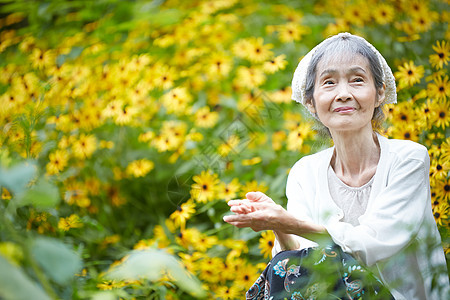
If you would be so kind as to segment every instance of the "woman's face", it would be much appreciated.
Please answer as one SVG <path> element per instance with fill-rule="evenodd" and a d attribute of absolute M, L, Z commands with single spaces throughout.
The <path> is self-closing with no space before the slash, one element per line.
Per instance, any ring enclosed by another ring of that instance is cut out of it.
<path fill-rule="evenodd" d="M 371 121 L 375 107 L 378 107 L 384 99 L 384 87 L 378 91 L 376 90 L 373 77 L 370 68 L 369 61 L 361 55 L 358 54 L 349 56 L 338 55 L 330 59 L 322 60 L 318 63 L 317 67 L 314 91 L 313 96 L 315 103 L 307 103 L 308 109 L 313 113 L 317 113 L 319 120 L 329 129 L 331 133 L 341 131 L 358 131 L 372 126 Z"/>

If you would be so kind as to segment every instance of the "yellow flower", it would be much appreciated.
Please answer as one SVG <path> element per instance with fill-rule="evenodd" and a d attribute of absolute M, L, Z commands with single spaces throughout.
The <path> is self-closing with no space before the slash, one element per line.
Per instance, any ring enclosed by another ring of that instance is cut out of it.
<path fill-rule="evenodd" d="M 286 133 L 283 131 L 277 131 L 272 134 L 272 147 L 274 151 L 278 151 L 281 149 L 286 138 Z"/>
<path fill-rule="evenodd" d="M 434 113 L 433 116 L 434 116 L 433 121 L 434 125 L 438 127 L 442 127 L 444 129 L 449 126 L 450 122 L 450 103 L 447 101 L 435 101 L 434 103 L 433 101 L 431 108 Z"/>
<path fill-rule="evenodd" d="M 270 258 L 272 253 L 272 249 L 274 245 L 275 236 L 273 232 L 274 231 L 268 230 L 270 231 L 265 231 L 261 233 L 261 237 L 259 240 L 259 247 L 261 250 L 261 254 L 263 254 L 264 258 Z"/>
<path fill-rule="evenodd" d="M 411 62 L 407 62 L 400 66 L 398 68 L 399 71 L 395 72 L 395 76 L 399 83 L 399 88 L 404 88 L 409 86 L 413 86 L 414 84 L 419 83 L 424 74 L 425 70 L 423 66 L 415 66 L 413 61 L 409 61 Z"/>
<path fill-rule="evenodd" d="M 49 155 L 49 162 L 46 166 L 47 174 L 52 175 L 57 174 L 63 170 L 67 165 L 69 156 L 67 152 L 67 151 L 59 149 Z"/>
<path fill-rule="evenodd" d="M 268 59 L 273 53 L 269 50 L 273 47 L 271 44 L 268 44 L 264 45 L 264 41 L 262 37 L 259 37 L 255 38 L 249 38 L 248 40 L 249 44 L 247 50 L 246 48 L 245 58 L 250 61 L 255 63 L 259 63 L 264 61 Z"/>
<path fill-rule="evenodd" d="M 196 243 L 192 245 L 197 251 L 201 252 L 205 252 L 212 247 L 217 244 L 218 240 L 218 238 L 214 235 L 208 236 L 202 233 L 200 233 Z"/>
<path fill-rule="evenodd" d="M 96 285 L 98 289 L 103 290 L 109 290 L 118 289 L 123 287 L 127 285 L 123 281 L 109 280 L 103 280 L 103 281 L 99 283 Z"/>
<path fill-rule="evenodd" d="M 185 228 L 186 221 L 196 212 L 195 208 L 195 204 L 191 199 L 177 207 L 177 209 L 170 216 L 170 218 L 174 221 L 175 225 L 183 229 Z"/>
<path fill-rule="evenodd" d="M 207 69 L 209 76 L 210 74 L 211 79 L 218 79 L 220 78 L 228 75 L 232 68 L 232 59 L 222 53 L 214 53 L 208 61 Z"/>
<path fill-rule="evenodd" d="M 242 193 L 241 193 L 243 197 L 249 192 L 253 192 L 258 191 L 265 193 L 268 189 L 264 182 L 260 183 L 259 183 L 255 180 L 247 182 L 243 187 L 242 185 Z"/>
<path fill-rule="evenodd" d="M 81 228 L 83 225 L 78 215 L 74 214 L 73 214 L 68 217 L 64 218 L 60 218 L 58 224 L 58 229 L 60 229 L 62 231 L 67 231 L 72 228 Z"/>
<path fill-rule="evenodd" d="M 300 123 L 300 125 L 296 128 L 290 131 L 287 138 L 287 150 L 294 151 L 301 151 L 303 146 L 304 141 L 311 135 L 311 126 L 307 123 Z"/>
<path fill-rule="evenodd" d="M 164 95 L 163 94 L 162 99 L 163 103 L 166 108 L 168 113 L 173 113 L 177 115 L 186 115 L 190 113 L 189 103 L 192 101 L 192 96 L 190 95 L 185 87 L 178 87 L 173 89 Z"/>
<path fill-rule="evenodd" d="M 126 169 L 126 173 L 131 176 L 136 177 L 142 177 L 149 173 L 154 167 L 154 163 L 152 161 L 145 159 L 139 159 L 141 160 L 136 160 L 129 163 Z"/>
<path fill-rule="evenodd" d="M 448 98 L 446 97 L 450 97 L 450 81 L 448 80 L 448 76 L 442 77 L 437 75 L 434 79 L 434 83 L 429 83 L 427 86 L 427 92 L 429 97 L 432 98 L 439 100 L 444 100 Z"/>
<path fill-rule="evenodd" d="M 152 145 L 153 145 L 157 148 L 159 152 L 169 151 L 178 149 L 180 151 L 185 140 L 187 127 L 186 123 L 178 121 L 165 121 L 163 124 L 160 135 L 156 136 L 152 141 Z"/>
<path fill-rule="evenodd" d="M 374 18 L 377 23 L 383 25 L 387 24 L 393 21 L 395 15 L 395 11 L 393 7 L 392 6 L 385 3 L 382 3 L 374 7 L 373 16 Z"/>
<path fill-rule="evenodd" d="M 368 10 L 366 9 L 361 9 L 361 5 L 365 5 L 365 3 L 361 2 L 356 4 L 350 5 L 345 8 L 345 10 L 343 18 L 350 23 L 358 26 L 362 26 L 370 20 L 370 15 Z"/>
<path fill-rule="evenodd" d="M 257 156 L 255 157 L 254 157 L 250 159 L 245 159 L 241 161 L 243 162 L 241 162 L 243 166 L 250 166 L 255 165 L 261 162 L 262 161 L 261 157 Z"/>
<path fill-rule="evenodd" d="M 417 142 L 419 141 L 419 138 L 417 129 L 414 125 L 414 123 L 412 124 L 400 124 L 399 126 L 391 127 L 388 130 L 388 135 L 393 138 L 395 139 L 399 139 L 410 140 Z"/>
<path fill-rule="evenodd" d="M 444 65 L 447 65 L 450 58 L 450 43 L 447 41 L 437 41 L 435 45 L 432 46 L 433 50 L 437 53 L 435 54 L 430 55 L 429 60 L 432 66 L 438 69 L 442 69 Z"/>
<path fill-rule="evenodd" d="M 425 32 L 431 29 L 433 23 L 437 21 L 439 17 L 439 15 L 437 12 L 425 10 L 424 13 L 413 17 L 412 21 L 412 25 L 416 32 Z"/>
<path fill-rule="evenodd" d="M 450 180 L 449 178 L 445 178 L 441 180 L 439 180 L 437 181 L 435 185 L 435 186 L 432 187 L 433 191 L 436 193 L 436 197 L 439 198 L 443 199 L 443 201 L 447 201 L 450 200 Z"/>
<path fill-rule="evenodd" d="M 232 151 L 237 152 L 237 148 L 240 142 L 240 138 L 236 135 L 232 134 L 234 135 L 230 135 L 225 143 L 221 144 L 218 148 L 218 152 L 221 156 L 225 157 L 226 156 Z"/>
<path fill-rule="evenodd" d="M 49 67 L 55 64 L 56 64 L 56 57 L 55 53 L 51 50 L 44 51 L 38 48 L 35 48 L 32 52 L 29 58 L 32 62 L 32 66 L 38 69 L 43 69 L 41 68 Z"/>
<path fill-rule="evenodd" d="M 217 188 L 217 198 L 219 199 L 223 199 L 226 201 L 228 201 L 235 198 L 240 188 L 240 184 L 238 179 L 234 178 L 232 181 L 227 184 L 223 182 L 220 183 Z"/>
<path fill-rule="evenodd" d="M 283 70 L 287 64 L 287 61 L 285 60 L 286 56 L 283 54 L 265 62 L 263 66 L 264 71 L 269 74 L 272 74 L 278 71 L 279 70 Z"/>
<path fill-rule="evenodd" d="M 205 107 L 199 108 L 195 114 L 195 125 L 199 127 L 205 128 L 209 128 L 214 126 L 217 122 L 219 118 L 219 114 L 215 111 L 211 112 L 209 107 Z"/>
<path fill-rule="evenodd" d="M 215 174 L 209 171 L 202 171 L 200 175 L 193 176 L 194 183 L 191 187 L 191 195 L 194 200 L 205 203 L 214 199 L 216 195 L 216 189 L 219 182 L 217 174 Z"/>
<path fill-rule="evenodd" d="M 294 22 L 290 22 L 283 25 L 280 25 L 276 27 L 280 41 L 283 43 L 287 43 L 301 40 L 302 36 L 303 35 L 309 32 L 309 28 L 303 26 L 298 23 Z"/>
<path fill-rule="evenodd" d="M 1 198 L 1 199 L 6 200 L 10 200 L 12 198 L 11 194 L 7 189 L 3 187 L 2 189 Z"/>
<path fill-rule="evenodd" d="M 449 215 L 448 216 L 449 211 L 449 207 L 448 203 L 443 203 L 439 205 L 434 207 L 433 212 L 434 217 L 437 224 L 437 225 L 441 226 L 445 225 L 445 221 L 443 220 L 447 220 Z"/>
<path fill-rule="evenodd" d="M 430 168 L 430 176 L 434 178 L 434 179 L 441 180 L 443 179 L 447 176 L 450 169 L 450 162 L 440 159 L 433 159 Z"/>
<path fill-rule="evenodd" d="M 91 135 L 81 134 L 77 140 L 73 143 L 72 148 L 72 149 L 74 156 L 80 159 L 88 158 L 92 156 L 92 155 L 95 151 L 97 147 L 97 140 L 95 136 Z"/>
<path fill-rule="evenodd" d="M 215 292 L 215 299 L 230 300 L 237 299 L 242 295 L 242 291 L 238 288 L 234 286 L 231 286 L 229 287 L 225 285 L 217 288 Z"/>
<path fill-rule="evenodd" d="M 241 66 L 237 70 L 237 76 L 235 80 L 235 85 L 245 87 L 251 89 L 255 88 L 261 85 L 265 82 L 266 78 L 265 74 L 264 73 L 261 69 L 257 68 L 249 68 Z"/>
<path fill-rule="evenodd" d="M 115 120 L 114 120 L 116 124 L 121 125 L 121 126 L 130 124 L 134 119 L 135 115 L 138 113 L 138 109 L 136 107 L 132 106 L 126 106 L 119 110 L 118 111 L 116 117 L 115 115 Z"/>
<path fill-rule="evenodd" d="M 234 282 L 236 286 L 246 290 L 250 289 L 250 288 L 254 282 L 258 279 L 259 274 L 258 269 L 254 266 L 250 264 L 246 263 L 242 263 L 237 265 L 237 271 L 235 272 L 236 276 Z"/>

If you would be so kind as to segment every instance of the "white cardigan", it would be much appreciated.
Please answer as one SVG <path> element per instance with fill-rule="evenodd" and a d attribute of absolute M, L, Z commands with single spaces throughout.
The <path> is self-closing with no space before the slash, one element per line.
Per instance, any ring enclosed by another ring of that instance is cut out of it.
<path fill-rule="evenodd" d="M 410 141 L 398 140 L 390 140 L 377 134 L 381 152 L 366 212 L 358 218 L 360 225 L 356 226 L 339 221 L 343 216 L 342 210 L 333 201 L 329 192 L 327 180 L 327 170 L 335 147 L 301 158 L 292 168 L 287 179 L 286 194 L 288 199 L 287 210 L 300 219 L 312 221 L 325 227 L 335 243 L 339 245 L 343 251 L 349 253 L 366 265 L 377 270 L 381 279 L 389 288 L 395 299 L 447 299 L 449 287 L 447 269 L 440 236 L 432 214 L 429 179 L 429 158 L 427 150 L 424 146 Z M 316 243 L 298 236 L 300 249 L 317 246 Z M 444 288 L 440 291 L 431 288 L 433 276 L 438 278 L 439 285 Z M 275 241 L 272 255 L 281 251 L 279 243 Z"/>

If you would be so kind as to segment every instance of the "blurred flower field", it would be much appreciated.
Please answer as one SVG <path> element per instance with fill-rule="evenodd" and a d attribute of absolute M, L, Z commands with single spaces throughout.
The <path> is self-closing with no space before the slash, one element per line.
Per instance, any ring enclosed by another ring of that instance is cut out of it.
<path fill-rule="evenodd" d="M 108 0 L 86 1 L 2 1 L 0 5 L 0 211 L 0 299 L 241 299 L 270 259 L 273 233 L 233 228 L 221 220 L 228 211 L 227 200 L 244 197 L 246 192 L 258 190 L 266 193 L 281 205 L 286 205 L 285 183 L 289 169 L 300 157 L 330 146 L 330 142 L 319 134 L 309 115 L 290 98 L 292 76 L 300 58 L 327 36 L 345 31 L 361 35 L 379 49 L 393 69 L 397 81 L 399 104 L 387 106 L 386 137 L 416 141 L 428 147 L 431 160 L 430 179 L 433 211 L 449 258 L 450 171 L 450 83 L 448 74 L 450 55 L 449 0 L 411 1 L 348 0 L 296 1 L 219 0 L 213 1 L 126 1 Z"/>

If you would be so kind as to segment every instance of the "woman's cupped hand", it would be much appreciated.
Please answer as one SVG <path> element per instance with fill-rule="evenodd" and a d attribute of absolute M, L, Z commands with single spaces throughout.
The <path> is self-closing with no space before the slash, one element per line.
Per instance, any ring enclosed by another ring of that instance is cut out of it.
<path fill-rule="evenodd" d="M 235 200 L 231 200 L 227 203 L 230 207 L 230 211 L 234 213 L 234 215 L 227 215 L 223 217 L 224 221 L 239 228 L 250 227 L 253 231 L 270 230 L 281 230 L 283 227 L 283 219 L 287 211 L 281 206 L 277 204 L 268 196 L 261 192 L 250 192 L 246 194 L 246 199 Z"/>

